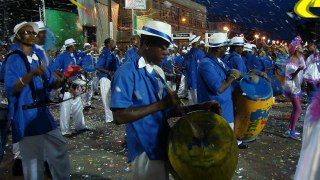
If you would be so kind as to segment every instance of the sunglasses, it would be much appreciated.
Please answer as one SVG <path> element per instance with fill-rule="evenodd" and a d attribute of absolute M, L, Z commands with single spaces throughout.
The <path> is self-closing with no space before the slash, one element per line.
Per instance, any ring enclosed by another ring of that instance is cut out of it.
<path fill-rule="evenodd" d="M 31 35 L 31 34 L 35 36 L 38 34 L 37 32 L 33 31 L 22 31 L 18 33 L 21 35 Z"/>

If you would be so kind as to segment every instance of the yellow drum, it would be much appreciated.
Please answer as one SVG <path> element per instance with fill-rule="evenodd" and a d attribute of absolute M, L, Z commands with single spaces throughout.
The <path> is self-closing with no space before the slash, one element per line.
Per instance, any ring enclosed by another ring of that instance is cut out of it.
<path fill-rule="evenodd" d="M 269 82 L 262 78 L 257 76 L 256 75 L 253 82 L 250 78 L 243 78 L 236 87 L 233 96 L 234 102 L 235 116 L 234 129 L 237 139 L 245 141 L 251 141 L 255 139 L 260 133 L 263 129 L 267 122 L 269 115 L 273 102 L 272 88 Z"/>
<path fill-rule="evenodd" d="M 201 111 L 197 111 L 188 114 L 187 116 L 180 119 L 172 128 L 169 136 L 168 147 L 168 155 L 173 176 L 177 179 L 189 180 L 198 179 L 204 180 L 207 179 L 225 179 L 227 180 L 232 178 L 238 161 L 238 151 L 237 142 L 233 132 L 227 122 L 222 117 L 211 112 Z M 197 134 L 203 134 L 200 138 Z M 197 133 L 193 132 L 196 128 Z"/>

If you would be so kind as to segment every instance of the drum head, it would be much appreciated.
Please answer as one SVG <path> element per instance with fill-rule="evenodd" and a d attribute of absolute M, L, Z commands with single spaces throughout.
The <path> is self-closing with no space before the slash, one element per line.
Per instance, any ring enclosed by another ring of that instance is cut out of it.
<path fill-rule="evenodd" d="M 238 151 L 237 142 L 233 132 L 227 121 L 222 118 L 222 117 L 211 112 L 203 111 L 197 111 L 189 114 L 185 117 L 181 118 L 172 128 L 169 136 L 168 151 L 169 160 L 171 165 L 173 175 L 178 179 L 231 179 L 234 173 L 238 160 Z M 201 131 L 204 135 L 202 139 L 196 138 L 189 122 L 197 129 Z"/>

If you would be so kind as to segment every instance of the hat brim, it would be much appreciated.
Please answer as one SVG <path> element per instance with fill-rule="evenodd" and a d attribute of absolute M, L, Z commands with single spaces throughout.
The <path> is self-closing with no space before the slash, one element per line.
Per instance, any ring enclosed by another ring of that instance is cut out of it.
<path fill-rule="evenodd" d="M 224 43 L 215 44 L 207 43 L 206 46 L 209 47 L 216 47 L 229 46 L 228 42 L 222 42 Z"/>
<path fill-rule="evenodd" d="M 159 35 L 152 33 L 149 32 L 144 30 L 136 30 L 137 33 L 151 36 L 155 36 L 163 39 L 171 44 L 173 44 L 171 39 L 168 39 Z"/>
<path fill-rule="evenodd" d="M 26 26 L 31 26 L 36 33 L 40 32 L 39 31 L 38 25 L 36 23 L 32 22 L 28 22 L 24 24 L 23 24 L 19 27 L 16 29 L 15 36 L 19 31 L 20 29 Z"/>
<path fill-rule="evenodd" d="M 197 37 L 190 42 L 189 43 L 190 45 L 194 43 L 199 41 L 201 37 L 199 36 Z"/>

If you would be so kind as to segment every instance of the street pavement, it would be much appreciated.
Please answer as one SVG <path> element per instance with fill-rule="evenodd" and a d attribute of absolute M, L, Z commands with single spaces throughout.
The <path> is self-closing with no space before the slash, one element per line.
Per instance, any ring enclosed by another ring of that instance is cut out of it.
<path fill-rule="evenodd" d="M 113 123 L 105 123 L 102 103 L 99 99 L 93 101 L 95 108 L 85 113 L 86 124 L 90 130 L 79 133 L 75 133 L 71 136 L 66 138 L 68 145 L 71 167 L 71 179 L 95 179 L 108 180 L 106 179 L 119 180 L 130 179 L 130 166 L 127 162 L 127 153 L 124 139 L 125 133 L 125 129 L 124 125 L 116 125 Z M 289 117 L 292 107 L 289 101 L 281 96 L 278 101 L 274 104 L 267 123 L 264 129 L 254 142 L 248 143 L 248 149 L 240 149 L 238 164 L 234 174 L 233 179 L 250 179 L 255 180 L 268 179 L 279 179 L 284 180 L 293 178 L 298 161 L 301 146 L 301 142 L 283 137 L 283 133 L 287 130 Z M 11 170 L 13 156 L 11 152 L 11 136 L 9 136 L 9 144 L 6 148 L 6 155 L 0 165 L 0 180 L 18 180 L 23 179 L 22 176 L 14 177 Z M 51 110 L 56 119 L 58 119 L 58 106 L 51 106 Z M 297 126 L 297 131 L 302 132 L 303 120 L 303 113 Z M 306 106 L 304 102 L 303 108 L 305 113 Z"/>

